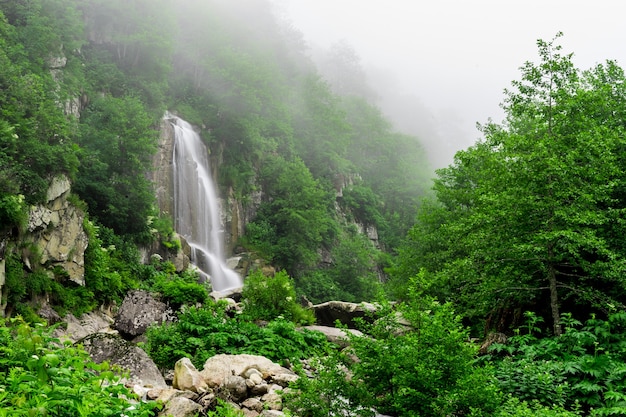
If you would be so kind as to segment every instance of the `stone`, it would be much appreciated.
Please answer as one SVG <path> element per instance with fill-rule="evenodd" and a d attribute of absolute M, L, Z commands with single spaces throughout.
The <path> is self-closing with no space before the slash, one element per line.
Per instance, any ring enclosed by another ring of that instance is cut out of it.
<path fill-rule="evenodd" d="M 269 392 L 262 396 L 261 400 L 264 404 L 264 408 L 270 410 L 282 410 L 282 397 L 278 393 L 274 392 Z"/>
<path fill-rule="evenodd" d="M 240 411 L 243 413 L 244 417 L 259 417 L 259 412 L 245 408 L 244 408 Z"/>
<path fill-rule="evenodd" d="M 166 403 L 164 408 L 159 412 L 158 416 L 177 417 L 195 417 L 202 411 L 202 407 L 198 404 L 191 400 L 183 397 L 175 397 Z"/>
<path fill-rule="evenodd" d="M 230 397 L 237 401 L 241 401 L 247 397 L 247 387 L 245 378 L 237 375 L 231 375 L 225 378 L 223 386 L 229 391 Z"/>
<path fill-rule="evenodd" d="M 270 409 L 269 410 L 265 410 L 261 413 L 259 417 L 284 417 L 285 415 L 282 411 Z"/>
<path fill-rule="evenodd" d="M 209 358 L 205 363 L 201 373 L 202 376 L 210 387 L 222 386 L 228 376 L 232 375 L 241 376 L 251 368 L 255 368 L 262 374 L 264 379 L 268 379 L 273 376 L 279 374 L 295 374 L 291 371 L 281 366 L 262 356 L 245 354 L 235 355 L 220 354 Z"/>
<path fill-rule="evenodd" d="M 106 361 L 113 365 L 118 365 L 129 372 L 129 379 L 132 384 L 139 384 L 144 386 L 157 387 L 167 387 L 166 382 L 157 367 L 144 350 L 138 347 L 116 335 L 100 333 L 90 335 L 79 341 L 90 355 L 94 362 L 99 363 Z"/>
<path fill-rule="evenodd" d="M 251 376 L 256 374 L 257 375 L 262 378 L 262 373 L 256 368 L 252 367 L 245 370 L 242 375 L 243 376 L 246 378 L 251 378 Z"/>
<path fill-rule="evenodd" d="M 220 291 L 212 291 L 209 296 L 214 300 L 228 299 L 232 299 L 236 303 L 242 299 L 242 293 L 243 287 L 238 287 Z"/>
<path fill-rule="evenodd" d="M 264 406 L 262 401 L 260 399 L 256 398 L 248 398 L 241 404 L 243 407 L 259 412 L 263 411 Z"/>
<path fill-rule="evenodd" d="M 110 327 L 113 323 L 112 318 L 105 313 L 100 311 L 94 311 L 83 315 L 78 319 L 70 313 L 66 315 L 63 319 L 65 326 L 56 328 L 53 333 L 54 337 L 64 340 L 69 340 L 73 343 L 92 334 L 99 333 L 117 334 L 117 332 Z"/>
<path fill-rule="evenodd" d="M 183 358 L 176 362 L 174 371 L 173 388 L 181 390 L 187 390 L 198 393 L 202 393 L 208 391 L 208 386 L 189 358 Z"/>
<path fill-rule="evenodd" d="M 178 396 L 181 396 L 182 391 L 167 387 L 156 387 L 158 388 L 153 388 L 148 391 L 146 395 L 148 399 L 161 402 L 161 403 L 165 403 Z"/>
<path fill-rule="evenodd" d="M 281 374 L 277 374 L 272 377 L 272 382 L 283 387 L 287 387 L 291 382 L 295 382 L 298 378 L 298 376 L 292 373 L 283 373 Z"/>
<path fill-rule="evenodd" d="M 126 295 L 115 319 L 115 328 L 125 335 L 134 337 L 143 334 L 151 324 L 160 324 L 168 320 L 169 315 L 167 305 L 153 297 L 149 292 L 142 290 L 133 290 Z"/>
<path fill-rule="evenodd" d="M 251 394 L 257 396 L 261 396 L 269 392 L 270 385 L 269 385 L 265 383 L 261 383 L 253 386 L 250 389 Z"/>
<path fill-rule="evenodd" d="M 354 319 L 361 318 L 371 321 L 377 309 L 375 305 L 370 303 L 359 303 L 361 304 L 338 301 L 331 301 L 315 305 L 312 308 L 315 314 L 316 318 L 318 324 L 324 326 L 334 326 L 336 321 L 338 321 L 342 324 L 348 326 L 354 326 Z"/>
<path fill-rule="evenodd" d="M 263 383 L 264 381 L 261 374 L 259 373 L 254 373 L 247 379 L 254 385 L 258 385 Z"/>
<path fill-rule="evenodd" d="M 349 344 L 348 337 L 348 332 L 352 335 L 362 337 L 363 333 L 357 330 L 353 329 L 340 329 L 335 327 L 312 325 L 303 327 L 305 329 L 313 331 L 318 331 L 324 334 L 327 340 L 328 341 L 342 348 L 346 348 Z"/>

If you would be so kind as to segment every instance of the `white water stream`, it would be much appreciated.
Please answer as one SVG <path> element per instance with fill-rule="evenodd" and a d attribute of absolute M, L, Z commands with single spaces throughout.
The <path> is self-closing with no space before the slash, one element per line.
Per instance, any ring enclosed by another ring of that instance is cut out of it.
<path fill-rule="evenodd" d="M 241 276 L 226 266 L 223 250 L 223 234 L 221 228 L 219 203 L 214 182 L 211 176 L 207 149 L 200 137 L 189 123 L 168 113 L 165 118 L 171 121 L 175 132 L 173 158 L 174 226 L 177 233 L 184 237 L 191 247 L 191 261 L 199 270 L 201 280 L 210 279 L 214 291 L 221 292 L 242 286 Z"/>

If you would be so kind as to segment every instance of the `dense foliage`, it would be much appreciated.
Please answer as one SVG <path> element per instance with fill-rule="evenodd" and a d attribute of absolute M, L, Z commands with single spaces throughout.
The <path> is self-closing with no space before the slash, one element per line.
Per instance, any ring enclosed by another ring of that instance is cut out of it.
<path fill-rule="evenodd" d="M 563 316 L 561 321 L 564 327 L 562 337 L 540 337 L 540 318 L 532 313 L 527 313 L 527 323 L 504 345 L 491 345 L 491 354 L 483 359 L 493 364 L 500 388 L 520 399 L 528 401 L 536 401 L 545 405 L 555 404 L 572 409 L 579 409 L 591 416 L 620 415 L 626 412 L 626 398 L 624 391 L 626 380 L 624 333 L 626 329 L 626 313 L 612 313 L 606 320 L 595 318 L 588 319 L 584 324 L 572 318 L 570 314 Z"/>
<path fill-rule="evenodd" d="M 50 336 L 50 329 L 45 329 L 40 325 L 31 326 L 20 319 L 13 319 L 8 323 L 1 319 L 0 324 L 0 411 L 0 416 L 85 416 L 110 417 L 123 415 L 141 417 L 149 417 L 157 406 L 154 402 L 140 403 L 134 394 L 120 380 L 119 373 L 110 370 L 107 363 L 95 364 L 80 346 L 63 345 L 60 341 Z"/>
<path fill-rule="evenodd" d="M 237 354 L 244 353 L 264 356 L 276 362 L 293 361 L 324 353 L 330 349 L 324 334 L 304 329 L 296 330 L 295 324 L 280 317 L 275 317 L 263 327 L 238 316 L 230 317 L 226 310 L 227 306 L 223 303 L 208 303 L 201 307 L 191 307 L 179 314 L 177 322 L 149 328 L 147 335 L 146 350 L 158 366 L 164 369 L 172 369 L 176 361 L 184 357 L 190 358 L 196 367 L 201 369 L 208 358 L 217 354 Z"/>
<path fill-rule="evenodd" d="M 248 320 L 252 321 L 261 320 L 271 320 L 279 316 L 284 318 L 297 324 L 312 324 L 315 320 L 313 312 L 309 310 L 304 309 L 296 299 L 296 293 L 293 281 L 284 271 L 280 271 L 269 277 L 265 276 L 259 269 L 248 275 L 245 282 L 242 293 L 243 301 L 243 312 Z"/>
<path fill-rule="evenodd" d="M 612 60 L 581 72 L 555 41 L 539 41 L 539 63 L 528 62 L 505 96 L 506 122 L 480 126 L 484 139 L 457 154 L 452 165 L 437 172 L 432 199 L 424 200 L 429 167 L 416 138 L 397 133 L 370 99 L 376 95 L 366 83 L 353 50 L 342 44 L 330 53 L 322 75 L 310 61 L 300 35 L 273 15 L 268 1 L 118 0 L 0 0 L 0 252 L 6 271 L 0 306 L 32 323 L 40 321 L 31 306 L 46 298 L 60 313 L 89 311 L 102 303 L 120 302 L 129 289 L 146 288 L 180 311 L 176 322 L 150 329 L 146 348 L 160 367 L 169 368 L 184 355 L 199 366 L 216 353 L 255 353 L 280 362 L 315 357 L 317 379 L 300 378 L 289 404 L 303 416 L 371 415 L 373 409 L 396 416 L 539 416 L 552 417 L 621 415 L 625 413 L 624 297 L 626 293 L 624 250 L 626 80 L 622 69 Z M 207 290 L 190 271 L 178 275 L 170 262 L 141 263 L 137 243 L 151 244 L 159 235 L 166 250 L 181 250 L 167 220 L 156 215 L 152 186 L 145 176 L 157 146 L 159 123 L 168 108 L 200 127 L 217 171 L 222 194 L 236 197 L 253 216 L 239 245 L 260 255 L 281 271 L 269 278 L 256 271 L 246 281 L 242 313 L 208 301 Z M 129 393 L 105 366 L 92 364 L 80 347 L 62 346 L 39 327 L 16 319 L 0 324 L 0 415 L 150 415 L 153 404 L 128 409 Z M 86 213 L 85 286 L 73 285 L 64 269 L 40 266 L 41 255 L 35 245 L 4 245 L 6 235 L 17 239 L 24 231 L 29 205 L 44 202 L 51 177 L 65 174 L 73 183 L 72 202 Z M 351 349 L 342 352 L 330 348 L 321 334 L 295 328 L 314 319 L 297 301 L 301 295 L 315 302 L 337 299 L 359 302 L 381 297 L 384 292 L 405 302 L 386 308 L 379 320 L 362 326 L 367 337 L 350 337 Z M 481 337 L 493 329 L 513 334 L 507 344 L 493 345 L 489 353 L 476 361 L 476 347 L 468 342 L 470 332 Z M 214 413 L 236 415 L 225 405 Z M 392 281 L 383 285 L 386 269 Z M 400 326 L 400 315 L 410 326 Z"/>
<path fill-rule="evenodd" d="M 331 87 L 310 61 L 301 35 L 275 16 L 267 0 L 248 0 L 233 4 L 229 2 L 160 1 L 38 0 L 34 2 L 0 2 L 0 61 L 2 65 L 0 103 L 0 220 L 3 231 L 23 226 L 28 203 L 42 202 L 50 177 L 62 173 L 68 175 L 92 222 L 123 237 L 123 241 L 146 244 L 154 240 L 149 219 L 155 216 L 153 188 L 144 174 L 151 169 L 151 158 L 156 150 L 160 120 L 167 107 L 200 127 L 212 153 L 222 193 L 233 195 L 255 214 L 240 244 L 259 253 L 294 278 L 299 294 L 314 288 L 309 278 L 325 283 L 312 299 L 340 298 L 360 301 L 369 297 L 384 268 L 380 251 L 392 251 L 412 222 L 418 196 L 424 193 L 429 168 L 417 139 L 398 134 L 372 103 L 364 86 L 361 95 Z M 334 253 L 346 250 L 336 246 L 347 236 L 360 250 L 358 259 L 366 268 L 352 267 Z M 378 246 L 360 244 L 352 232 L 354 223 L 379 230 Z M 357 61 L 337 67 L 334 77 L 347 78 L 359 70 Z M 336 257 L 329 264 L 323 255 L 329 253 Z M 250 198 L 260 190 L 261 203 Z M 366 273 L 373 264 L 378 274 Z M 324 272 L 316 272 L 324 259 Z M 342 209 L 338 214 L 335 203 L 340 202 Z"/>
<path fill-rule="evenodd" d="M 401 282 L 423 270 L 430 293 L 455 302 L 462 313 L 477 323 L 486 318 L 485 327 L 504 330 L 514 324 L 521 311 L 528 309 L 550 318 L 553 334 L 561 335 L 560 311 L 578 311 L 580 320 L 593 311 L 606 313 L 612 307 L 622 306 L 626 288 L 624 278 L 626 253 L 619 236 L 623 236 L 624 185 L 623 152 L 626 138 L 623 120 L 626 92 L 623 72 L 613 61 L 598 65 L 590 70 L 580 71 L 574 67 L 570 55 L 563 55 L 555 42 L 539 41 L 540 63 L 528 63 L 522 67 L 522 79 L 513 83 L 513 89 L 507 92 L 504 106 L 508 120 L 501 126 L 491 122 L 483 126 L 484 140 L 457 154 L 453 165 L 439 171 L 435 186 L 437 201 L 423 206 L 398 263 L 396 275 Z"/>

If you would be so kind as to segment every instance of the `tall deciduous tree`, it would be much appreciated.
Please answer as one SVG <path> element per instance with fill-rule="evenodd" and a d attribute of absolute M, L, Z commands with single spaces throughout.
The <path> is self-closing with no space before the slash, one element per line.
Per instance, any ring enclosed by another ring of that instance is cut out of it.
<path fill-rule="evenodd" d="M 528 62 L 522 68 L 522 80 L 513 82 L 513 89 L 507 91 L 504 106 L 508 119 L 503 126 L 490 123 L 481 127 L 485 140 L 457 154 L 453 165 L 438 172 L 435 188 L 440 205 L 431 209 L 432 216 L 421 214 L 425 222 L 414 229 L 413 247 L 405 253 L 405 263 L 411 258 L 444 283 L 448 294 L 484 312 L 507 303 L 517 305 L 547 293 L 555 335 L 561 334 L 560 305 L 565 298 L 598 306 L 598 301 L 624 294 L 624 250 L 614 237 L 623 227 L 620 218 L 624 209 L 617 189 L 624 177 L 620 154 L 625 142 L 623 122 L 615 119 L 614 114 L 624 112 L 624 74 L 612 61 L 584 73 L 575 68 L 570 55 L 563 55 L 554 41 L 538 41 L 540 60 L 538 64 Z"/>

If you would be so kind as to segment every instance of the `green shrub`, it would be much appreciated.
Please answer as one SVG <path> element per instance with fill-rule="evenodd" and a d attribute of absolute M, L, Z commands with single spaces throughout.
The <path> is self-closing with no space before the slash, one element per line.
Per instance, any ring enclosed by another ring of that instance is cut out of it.
<path fill-rule="evenodd" d="M 286 407 L 300 416 L 315 417 L 341 416 L 350 417 L 373 417 L 375 412 L 361 404 L 368 404 L 366 387 L 353 378 L 347 378 L 346 367 L 350 362 L 344 353 L 336 351 L 328 355 L 311 361 L 311 365 L 315 370 L 314 378 L 309 378 L 301 369 L 297 370 L 301 377 L 290 385 L 291 389 L 282 397 Z"/>
<path fill-rule="evenodd" d="M 0 224 L 4 227 L 8 225 L 19 226 L 23 226 L 27 220 L 27 206 L 23 195 L 15 195 L 7 194 L 3 195 L 0 191 Z"/>
<path fill-rule="evenodd" d="M 281 362 L 287 360 L 294 361 L 327 352 L 330 346 L 322 333 L 306 330 L 297 330 L 294 323 L 281 319 L 269 322 L 266 327 L 261 327 L 238 316 L 231 318 L 226 313 L 226 303 L 208 303 L 201 307 L 189 307 L 179 314 L 178 322 L 152 327 L 147 331 L 146 351 L 158 366 L 164 369 L 171 369 L 179 358 L 188 357 L 198 367 L 202 367 L 208 358 L 217 354 L 239 354 L 244 353 L 262 355 L 274 361 Z"/>
<path fill-rule="evenodd" d="M 521 401 L 515 397 L 509 397 L 507 401 L 502 405 L 494 415 L 494 417 L 573 417 L 580 416 L 579 411 L 570 411 L 566 410 L 561 406 L 556 405 L 549 407 L 541 404 L 535 401 L 529 402 Z"/>
<path fill-rule="evenodd" d="M 0 318 L 0 400 L 0 416 L 31 416 L 40 415 L 64 417 L 69 416 L 110 417 L 124 415 L 130 417 L 150 417 L 157 406 L 154 402 L 137 404 L 131 407 L 130 400 L 137 400 L 136 396 L 120 382 L 119 376 L 108 368 L 106 363 L 98 365 L 92 362 L 88 354 L 80 346 L 62 345 L 59 340 L 50 337 L 49 329 L 38 325 L 32 326 L 27 324 L 19 317 L 7 322 Z"/>
<path fill-rule="evenodd" d="M 208 292 L 205 285 L 198 283 L 198 278 L 196 273 L 189 272 L 180 275 L 163 273 L 157 273 L 154 278 L 154 284 L 151 289 L 161 294 L 164 301 L 168 302 L 173 308 L 177 309 L 184 305 L 194 305 L 197 303 L 204 304 L 208 299 Z"/>
<path fill-rule="evenodd" d="M 312 311 L 304 309 L 301 305 L 296 302 L 296 293 L 294 287 L 293 281 L 285 271 L 280 271 L 271 277 L 267 277 L 259 270 L 251 273 L 246 279 L 242 293 L 244 312 L 245 316 L 252 320 L 271 320 L 281 316 L 298 324 L 309 324 L 313 323 L 315 319 Z"/>
<path fill-rule="evenodd" d="M 372 408 L 381 413 L 402 417 L 479 416 L 492 417 L 501 403 L 502 399 L 489 368 L 474 365 L 475 347 L 468 342 L 466 333 L 449 305 L 442 305 L 431 300 L 425 300 L 418 305 L 410 304 L 401 308 L 404 317 L 410 320 L 414 330 L 401 332 L 397 312 L 388 305 L 383 305 L 377 315 L 378 319 L 372 324 L 362 323 L 366 336 L 349 336 L 349 357 L 338 353 L 323 360 L 316 366 L 318 374 L 315 380 L 301 378 L 292 386 L 296 391 L 287 397 L 287 406 L 301 415 L 312 417 L 334 415 L 359 416 L 372 416 Z"/>
<path fill-rule="evenodd" d="M 474 410 L 488 416 L 496 410 L 500 403 L 500 396 L 490 369 L 474 366 L 475 347 L 468 342 L 468 335 L 449 304 L 440 304 L 432 300 L 426 299 L 418 302 L 414 301 L 399 308 L 403 315 L 415 329 L 400 334 L 396 314 L 388 306 L 380 312 L 383 316 L 371 325 L 364 326 L 363 330 L 372 337 L 350 337 L 351 347 L 359 361 L 352 366 L 353 377 L 363 382 L 374 401 L 371 405 L 380 412 L 401 416 L 432 416 L 467 415 Z"/>
<path fill-rule="evenodd" d="M 503 391 L 529 403 L 533 402 L 543 406 L 563 406 L 576 412 L 578 403 L 585 416 L 626 415 L 626 397 L 623 393 L 626 389 L 626 346 L 624 342 L 626 335 L 626 313 L 621 312 L 612 314 L 605 320 L 590 318 L 584 325 L 574 319 L 568 314 L 563 315 L 564 333 L 559 337 L 548 337 L 540 338 L 536 336 L 538 318 L 532 313 L 526 313 L 527 324 L 508 340 L 507 345 L 492 345 L 491 354 L 485 358 L 494 368 L 500 387 Z"/>

